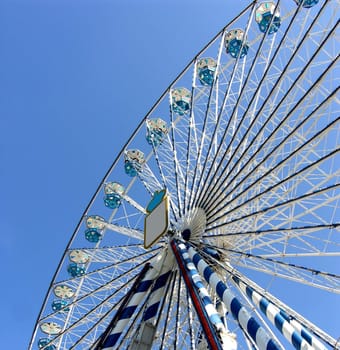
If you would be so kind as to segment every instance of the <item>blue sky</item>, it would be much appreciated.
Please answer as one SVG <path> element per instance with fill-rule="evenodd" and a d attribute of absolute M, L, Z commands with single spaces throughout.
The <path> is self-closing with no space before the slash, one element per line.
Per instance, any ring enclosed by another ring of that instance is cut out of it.
<path fill-rule="evenodd" d="M 41 304 L 59 260 L 84 209 L 108 167 L 139 121 L 169 84 L 192 58 L 248 1 L 214 0 L 159 1 L 155 0 L 1 0 L 0 5 L 0 105 L 1 130 L 0 149 L 1 154 L 0 174 L 2 237 L 0 248 L 2 271 L 1 299 L 2 303 L 2 348 L 23 349 L 27 347 Z"/>

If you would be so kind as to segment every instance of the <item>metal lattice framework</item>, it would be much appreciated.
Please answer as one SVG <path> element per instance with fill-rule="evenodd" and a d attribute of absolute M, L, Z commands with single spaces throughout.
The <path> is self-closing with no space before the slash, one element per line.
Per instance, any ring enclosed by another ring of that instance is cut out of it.
<path fill-rule="evenodd" d="M 340 348 L 335 338 L 339 336 L 318 325 L 323 318 L 338 318 L 339 310 L 331 306 L 340 293 L 339 259 L 340 253 L 339 214 L 339 144 L 340 140 L 339 101 L 339 0 L 278 1 L 274 3 L 253 1 L 204 48 L 169 87 L 137 127 L 103 179 L 80 220 L 57 269 L 37 320 L 29 349 L 288 349 L 329 349 Z M 165 189 L 169 202 L 169 224 L 167 233 L 148 249 L 144 247 L 144 220 L 152 194 Z M 312 312 L 310 301 L 329 300 L 328 307 Z"/>

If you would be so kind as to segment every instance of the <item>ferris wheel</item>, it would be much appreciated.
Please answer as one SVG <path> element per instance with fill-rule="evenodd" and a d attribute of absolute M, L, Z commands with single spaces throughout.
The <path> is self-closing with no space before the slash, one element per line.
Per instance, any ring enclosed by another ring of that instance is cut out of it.
<path fill-rule="evenodd" d="M 53 278 L 36 323 L 29 349 L 231 349 L 340 349 L 337 337 L 322 326 L 321 319 L 326 317 L 339 323 L 339 311 L 334 303 L 318 308 L 324 300 L 336 300 L 340 292 L 339 178 L 340 170 L 339 144 L 340 140 L 338 22 L 340 0 L 279 0 L 265 2 L 253 1 L 202 49 L 163 94 L 137 127 L 107 172 L 77 225 Z"/>

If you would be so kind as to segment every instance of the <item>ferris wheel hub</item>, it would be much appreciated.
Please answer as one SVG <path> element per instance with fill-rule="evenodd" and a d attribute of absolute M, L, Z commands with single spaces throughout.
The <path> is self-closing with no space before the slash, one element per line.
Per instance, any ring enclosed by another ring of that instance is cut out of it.
<path fill-rule="evenodd" d="M 200 241 L 205 231 L 206 227 L 206 216 L 205 211 L 201 208 L 195 208 L 188 212 L 188 213 L 185 217 L 181 229 L 181 234 L 183 239 L 187 241 Z"/>

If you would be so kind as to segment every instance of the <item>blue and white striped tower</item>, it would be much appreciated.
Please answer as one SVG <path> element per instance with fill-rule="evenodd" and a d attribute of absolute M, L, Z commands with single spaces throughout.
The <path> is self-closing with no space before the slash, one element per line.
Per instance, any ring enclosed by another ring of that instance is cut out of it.
<path fill-rule="evenodd" d="M 327 349 L 324 347 L 319 348 L 313 346 L 306 341 L 301 335 L 282 315 L 281 310 L 267 299 L 254 290 L 252 287 L 248 286 L 237 277 L 234 276 L 233 279 L 240 288 L 248 297 L 266 316 L 269 320 L 297 350 L 305 349 L 308 350 L 314 349 L 323 350 Z M 323 345 L 318 342 L 321 346 Z"/>
<path fill-rule="evenodd" d="M 143 315 L 143 321 L 140 328 L 138 332 L 135 336 L 129 349 L 132 350 L 149 350 L 152 346 L 153 341 L 155 336 L 157 326 L 156 323 L 159 307 L 161 303 L 163 297 L 165 297 L 167 286 L 172 273 L 174 261 L 172 254 L 168 254 L 164 260 L 159 276 L 157 277 L 151 290 L 149 299 Z"/>
<path fill-rule="evenodd" d="M 237 343 L 234 334 L 228 332 L 221 317 L 219 313 L 216 309 L 205 286 L 204 285 L 202 280 L 189 255 L 186 246 L 182 243 L 177 244 L 178 251 L 184 263 L 194 287 L 195 287 L 201 300 L 204 307 L 207 315 L 214 326 L 220 340 L 223 349 L 232 350 L 237 350 Z"/>
<path fill-rule="evenodd" d="M 276 343 L 272 340 L 263 327 L 261 327 L 257 321 L 252 317 L 246 309 L 227 287 L 219 277 L 208 265 L 196 251 L 190 246 L 188 250 L 189 255 L 199 272 L 204 277 L 208 284 L 212 287 L 223 302 L 228 310 L 238 322 L 241 327 L 251 338 L 256 344 L 260 350 L 278 350 L 280 349 Z"/>
<path fill-rule="evenodd" d="M 195 275 L 199 277 L 197 273 L 195 273 L 195 269 L 189 258 L 184 257 L 182 253 L 186 251 L 185 246 L 179 248 L 176 240 L 172 240 L 170 244 L 178 264 L 179 269 L 183 278 L 201 324 L 209 349 L 216 350 L 223 350 L 222 343 L 219 336 L 217 325 L 224 327 L 222 321 L 215 318 L 216 315 L 219 319 L 217 312 L 211 302 L 209 297 L 204 302 L 202 297 L 200 295 L 198 286 L 200 285 L 199 280 L 194 281 L 193 278 Z"/>
<path fill-rule="evenodd" d="M 155 280 L 159 275 L 168 255 L 166 250 L 161 255 L 156 257 L 152 262 L 150 268 L 146 273 L 142 280 L 141 280 L 128 303 L 123 310 L 119 317 L 117 322 L 106 339 L 101 349 L 106 350 L 111 350 L 115 349 L 117 342 L 126 328 L 132 316 L 145 297 Z M 169 259 L 172 259 L 171 255 Z"/>
<path fill-rule="evenodd" d="M 161 300 L 164 295 L 164 292 L 166 288 L 167 283 L 171 275 L 171 271 L 168 267 L 166 271 L 162 271 L 160 276 L 156 279 L 155 283 L 151 291 L 151 294 L 150 299 L 144 314 L 143 319 L 145 321 L 151 322 L 151 323 L 155 320 Z"/>
<path fill-rule="evenodd" d="M 210 298 L 209 294 L 204 285 L 194 265 L 191 260 L 184 243 L 177 244 L 178 250 L 182 257 L 190 276 L 194 286 L 195 286 L 203 303 L 205 309 L 209 318 L 214 325 L 217 331 L 225 331 L 224 325 L 215 307 Z"/>
<path fill-rule="evenodd" d="M 295 319 L 289 316 L 282 310 L 280 310 L 282 317 L 286 319 L 294 328 L 301 336 L 304 339 L 316 350 L 324 350 L 327 348 L 314 336 L 299 322 Z"/>

